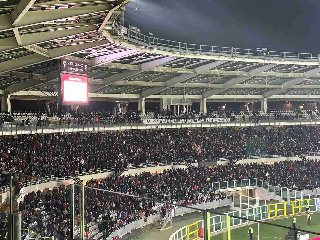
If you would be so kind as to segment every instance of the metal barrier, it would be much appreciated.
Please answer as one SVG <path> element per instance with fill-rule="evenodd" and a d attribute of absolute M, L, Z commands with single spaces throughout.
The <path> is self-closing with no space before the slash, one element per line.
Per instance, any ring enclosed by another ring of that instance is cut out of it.
<path fill-rule="evenodd" d="M 151 129 L 182 128 L 209 128 L 232 127 L 254 127 L 261 126 L 304 125 L 320 125 L 320 119 L 311 120 L 313 119 L 302 120 L 298 119 L 299 120 L 264 120 L 242 121 L 220 122 L 182 123 L 158 123 L 154 124 L 132 123 L 121 123 L 117 124 L 101 122 L 94 122 L 87 124 L 61 125 L 32 126 L 21 126 L 11 125 L 4 127 L 0 128 L 0 136 L 18 135 L 25 134 L 45 134 L 54 133 L 91 132 L 116 131 L 140 129 L 143 130 L 147 129 Z"/>
<path fill-rule="evenodd" d="M 291 201 L 302 200 L 306 198 L 309 199 L 311 195 L 320 194 L 320 189 L 308 190 L 301 191 L 286 189 L 288 188 L 275 187 L 267 183 L 260 180 L 254 179 L 244 179 L 242 180 L 232 181 L 226 182 L 218 182 L 212 183 L 212 187 L 214 187 L 216 191 L 223 191 L 221 192 L 232 190 L 236 191 L 245 188 L 245 189 L 252 188 L 263 187 L 272 193 L 273 192 L 278 195 L 282 197 L 283 200 L 288 199 L 294 199 Z M 111 237 L 122 236 L 146 225 L 153 223 L 155 219 L 159 217 L 158 215 L 153 215 L 148 217 L 145 221 L 141 219 L 137 221 L 130 223 L 123 227 L 113 232 L 107 239 L 113 240 Z M 237 214 L 237 216 L 246 216 L 250 217 L 254 219 L 264 219 L 268 218 L 268 210 L 266 205 L 261 207 L 252 208 L 244 209 L 239 211 L 231 212 L 233 214 Z M 206 202 L 192 206 L 201 209 L 213 209 L 219 207 L 228 206 L 232 204 L 232 199 L 225 198 L 224 200 L 219 200 L 211 202 Z M 176 207 L 174 216 L 179 216 L 196 211 L 185 207 L 177 208 Z M 210 226 L 216 231 L 222 228 L 221 221 L 216 217 Z M 181 228 L 181 232 L 178 234 L 176 239 L 185 239 L 187 233 L 185 228 Z M 237 219 L 231 219 L 231 226 L 236 225 L 241 223 Z M 103 237 L 103 233 L 98 233 L 97 236 L 102 235 Z M 305 206 L 300 204 L 300 209 Z M 248 197 L 248 202 L 250 199 Z M 200 223 L 197 225 L 200 226 Z"/>
<path fill-rule="evenodd" d="M 106 240 L 112 240 L 112 238 L 117 236 L 120 237 L 132 232 L 133 230 L 138 229 L 150 224 L 154 223 L 155 219 L 159 218 L 161 216 L 157 215 L 151 215 L 144 221 L 143 219 L 137 220 L 139 221 L 132 222 L 117 230 L 107 237 Z M 212 202 L 203 203 L 195 205 L 192 205 L 192 207 L 204 209 L 208 209 L 227 206 L 231 205 L 232 201 L 232 199 L 225 199 L 223 200 L 219 200 Z M 194 212 L 197 210 L 186 208 L 187 207 L 183 207 L 175 209 L 175 215 L 173 216 L 181 216 L 189 213 Z M 186 240 L 187 233 L 186 226 L 184 231 L 180 233 L 184 236 L 180 239 L 182 239 Z M 99 233 L 98 236 L 103 235 L 103 233 Z"/>
<path fill-rule="evenodd" d="M 230 226 L 236 226 L 244 224 L 250 221 L 248 220 L 244 220 L 236 218 L 232 218 L 232 216 L 248 218 L 254 220 L 265 220 L 276 217 L 287 216 L 286 212 L 281 215 L 277 215 L 277 213 L 275 217 L 270 217 L 270 205 L 277 205 L 275 204 L 271 204 L 248 209 L 244 209 L 236 211 L 229 212 L 224 215 L 230 216 Z M 179 229 L 174 233 L 170 236 L 169 240 L 189 240 L 189 234 L 193 234 L 197 230 L 189 231 L 189 226 L 194 225 L 192 224 L 187 226 L 186 226 Z M 224 229 L 223 226 L 222 215 L 218 215 L 210 217 L 210 233 L 218 233 Z M 316 211 L 316 207 L 318 199 L 310 199 L 310 211 Z M 204 222 L 205 221 L 201 220 L 197 222 L 197 226 L 204 226 Z M 299 204 L 300 208 L 306 205 Z M 283 210 L 276 207 L 277 211 Z M 281 206 L 287 203 L 279 203 Z M 309 204 L 309 199 L 307 201 Z"/>
<path fill-rule="evenodd" d="M 130 42 L 143 46 L 151 48 L 165 51 L 182 53 L 187 54 L 210 55 L 223 56 L 227 56 L 233 59 L 237 57 L 259 59 L 263 59 L 264 61 L 282 59 L 280 60 L 294 61 L 298 60 L 302 61 L 304 60 L 310 62 L 314 61 L 318 61 L 318 54 L 312 53 L 280 52 L 282 51 L 271 51 L 267 48 L 245 49 L 240 48 L 236 47 L 223 47 L 217 46 L 203 45 L 191 43 L 187 43 L 171 40 L 154 37 L 153 35 L 145 35 L 137 31 L 136 27 L 131 26 L 128 28 L 124 27 L 119 19 L 116 19 L 113 23 L 113 34 L 120 36 L 124 39 Z"/>
<path fill-rule="evenodd" d="M 268 219 L 268 210 L 267 206 L 262 206 L 258 207 L 249 209 L 234 211 L 226 213 L 226 215 L 231 217 L 230 222 L 230 227 L 240 225 L 247 222 L 249 222 L 241 219 L 233 218 L 230 216 L 246 217 L 250 219 L 257 220 L 263 220 Z M 219 232 L 223 230 L 223 224 L 222 217 L 221 215 L 218 215 L 210 217 L 210 231 L 211 233 L 215 233 Z M 188 232 L 188 225 L 179 229 L 174 233 L 170 236 L 169 240 L 188 240 L 189 238 L 188 233 L 192 234 L 196 231 Z M 202 229 L 204 225 L 204 220 L 201 220 L 196 222 L 198 227 L 200 225 Z"/>
<path fill-rule="evenodd" d="M 281 196 L 282 200 L 288 201 L 292 198 L 295 200 L 291 201 L 292 207 L 292 213 L 287 213 L 287 206 L 284 206 L 287 202 L 281 203 L 277 203 L 283 207 L 279 209 L 277 204 L 271 204 L 262 206 L 244 209 L 227 213 L 226 215 L 230 216 L 245 217 L 249 219 L 258 220 L 264 220 L 277 217 L 283 216 L 287 216 L 288 214 L 297 213 L 301 213 L 308 203 L 310 206 L 310 211 L 317 211 L 317 204 L 318 199 L 310 199 L 310 195 L 316 195 L 320 194 L 320 189 L 298 191 L 296 190 L 291 190 L 287 188 L 276 187 L 269 184 L 260 180 L 254 179 L 246 179 L 242 180 L 228 182 L 218 183 L 219 182 L 213 183 L 214 187 L 217 187 L 217 190 L 227 190 L 225 189 L 241 190 L 240 186 L 247 187 L 262 187 L 267 190 L 271 193 L 275 193 L 276 195 Z M 210 218 L 210 232 L 215 233 L 223 230 L 221 215 L 217 215 Z M 174 233 L 170 236 L 169 240 L 187 240 L 188 236 L 187 225 L 186 227 L 181 228 Z M 233 226 L 240 225 L 249 221 L 244 220 L 235 218 L 231 218 L 231 227 Z M 204 221 L 198 221 L 198 225 L 204 226 Z M 283 212 L 283 214 L 278 215 L 279 210 Z M 273 210 L 270 206 L 274 206 Z M 295 209 L 299 210 L 295 213 Z M 288 194 L 284 194 L 285 191 Z M 222 189 L 220 188 L 222 185 Z M 249 196 L 248 199 L 249 202 Z"/>
<path fill-rule="evenodd" d="M 196 222 L 187 226 L 187 240 L 191 240 L 189 239 L 193 240 L 198 239 L 199 233 L 198 222 Z M 190 236 L 190 235 L 192 235 L 191 239 Z"/>

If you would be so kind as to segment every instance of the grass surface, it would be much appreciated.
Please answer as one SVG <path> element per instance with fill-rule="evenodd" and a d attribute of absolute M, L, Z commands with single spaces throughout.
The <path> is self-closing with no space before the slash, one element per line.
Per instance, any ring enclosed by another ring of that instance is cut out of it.
<path fill-rule="evenodd" d="M 285 239 L 285 237 L 288 233 L 289 229 L 282 228 L 268 225 L 260 223 L 260 240 L 279 239 Z M 311 226 L 308 226 L 307 219 L 306 215 L 297 216 L 297 228 L 304 230 L 307 230 L 320 233 L 320 213 L 315 213 L 317 214 L 312 214 Z M 258 228 L 257 224 L 251 224 L 231 230 L 231 240 L 248 240 L 249 236 L 247 233 L 250 225 L 253 229 L 253 239 L 256 240 L 258 239 Z M 268 221 L 268 223 L 272 223 L 284 226 L 291 227 L 292 225 L 292 217 L 281 219 L 276 220 Z M 221 234 L 211 237 L 211 240 L 223 240 L 223 236 L 224 235 Z M 320 236 L 320 234 L 318 235 L 311 234 L 310 239 Z"/>

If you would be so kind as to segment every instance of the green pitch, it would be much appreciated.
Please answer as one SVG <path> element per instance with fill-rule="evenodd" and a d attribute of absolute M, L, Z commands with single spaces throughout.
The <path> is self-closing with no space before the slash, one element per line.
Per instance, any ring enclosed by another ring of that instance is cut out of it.
<path fill-rule="evenodd" d="M 260 240 L 283 239 L 285 239 L 285 237 L 288 233 L 289 229 L 282 228 L 268 225 L 260 223 Z M 312 217 L 311 224 L 312 225 L 308 226 L 307 219 L 307 215 L 296 216 L 297 220 L 297 228 L 304 230 L 307 230 L 320 233 L 320 213 L 316 213 L 311 215 Z M 258 224 L 252 224 L 248 225 L 234 229 L 231 229 L 231 240 L 249 240 L 248 231 L 250 225 L 253 229 L 253 240 L 258 240 Z M 292 225 L 292 217 L 287 218 L 274 220 L 269 220 L 268 222 L 284 226 L 291 227 Z M 223 236 L 224 235 L 221 234 L 211 237 L 211 240 L 223 240 Z M 319 236 L 311 234 L 310 237 L 311 239 Z"/>

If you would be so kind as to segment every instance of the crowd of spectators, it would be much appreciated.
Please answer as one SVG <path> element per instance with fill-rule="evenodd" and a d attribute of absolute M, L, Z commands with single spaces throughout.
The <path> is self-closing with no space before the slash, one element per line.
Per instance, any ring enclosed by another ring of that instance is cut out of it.
<path fill-rule="evenodd" d="M 144 120 L 155 119 L 170 120 L 170 122 L 182 122 L 190 120 L 206 122 L 210 122 L 212 118 L 218 118 L 230 121 L 248 121 L 252 122 L 280 120 L 289 121 L 287 120 L 308 119 L 319 119 L 319 111 L 305 111 L 307 110 L 291 111 L 272 111 L 265 113 L 258 111 L 237 111 L 239 112 L 223 109 L 225 110 L 213 111 L 204 114 L 196 111 L 182 112 L 178 114 L 168 110 L 164 110 L 160 112 L 148 112 L 143 116 L 140 111 L 128 111 L 125 113 L 118 112 L 114 114 L 109 111 L 85 111 L 83 110 L 78 112 L 74 111 L 60 113 L 36 112 L 13 112 L 12 115 L 3 113 L 0 116 L 0 127 L 33 126 L 40 127 L 54 125 L 62 125 L 67 126 L 74 125 L 97 124 L 138 124 L 144 122 Z"/>
<path fill-rule="evenodd" d="M 227 196 L 220 193 L 216 193 L 208 176 L 199 171 L 196 167 L 187 169 L 166 170 L 162 173 L 158 174 L 144 173 L 133 176 L 110 177 L 102 180 L 92 180 L 87 183 L 85 190 L 85 216 L 86 225 L 93 221 L 98 223 L 99 232 L 103 232 L 105 238 L 115 230 L 120 228 L 133 221 L 140 219 L 144 219 L 153 214 L 159 213 L 166 205 L 160 203 L 164 201 L 184 205 L 192 205 L 204 202 L 210 202 L 224 198 Z M 54 235 L 59 239 L 66 239 L 70 232 L 70 191 L 69 186 L 60 186 L 59 188 L 55 188 L 51 191 L 44 191 L 32 192 L 24 197 L 24 201 L 20 203 L 19 209 L 23 215 L 23 228 L 31 228 L 38 232 L 43 236 L 50 236 Z M 149 199 L 142 199 L 125 196 L 94 189 L 95 188 L 103 189 L 147 198 Z M 75 202 L 76 215 L 79 215 L 78 194 L 77 190 Z"/>
<path fill-rule="evenodd" d="M 40 126 L 59 125 L 73 125 L 98 124 L 120 124 L 124 123 L 128 124 L 133 123 L 140 123 L 141 121 L 140 113 L 136 111 L 129 111 L 123 114 L 121 113 L 113 114 L 109 111 L 97 111 L 93 112 L 83 112 L 75 113 L 77 112 L 61 113 L 49 114 L 45 112 L 13 112 L 12 115 L 6 113 L 7 119 L 10 117 L 10 121 L 5 121 L 9 123 L 9 126 L 35 126 L 42 127 Z"/>
<path fill-rule="evenodd" d="M 167 207 L 168 202 L 185 206 L 225 199 L 228 195 L 218 192 L 214 187 L 214 183 L 219 182 L 246 179 L 257 179 L 269 182 L 269 184 L 298 190 L 320 188 L 320 161 L 304 159 L 300 161 L 285 161 L 272 164 L 233 164 L 211 168 L 197 167 L 192 167 L 181 169 L 164 170 L 162 173 L 154 174 L 146 172 L 132 176 L 114 176 L 99 180 L 88 181 L 85 188 L 85 220 L 87 225 L 92 222 L 96 223 L 100 232 L 106 237 L 116 230 L 137 219 L 144 219 L 153 214 L 159 213 L 163 207 Z M 23 223 L 25 228 L 32 226 L 43 236 L 55 235 L 59 239 L 65 239 L 70 233 L 70 191 L 69 186 L 61 186 L 50 191 L 34 192 L 26 195 L 19 208 L 23 215 Z M 133 198 L 128 196 L 110 193 L 112 192 L 133 195 L 145 198 Z M 76 215 L 79 215 L 79 207 L 76 203 Z M 77 189 L 75 202 L 78 202 L 78 191 Z"/>
<path fill-rule="evenodd" d="M 24 175 L 31 176 L 43 177 L 52 175 L 58 177 L 73 176 L 78 173 L 87 172 L 91 170 L 110 170 L 115 168 L 124 169 L 150 164 L 155 165 L 162 164 L 166 165 L 178 163 L 197 162 L 208 160 L 216 160 L 220 158 L 236 160 L 259 156 L 273 155 L 282 156 L 297 156 L 311 152 L 320 152 L 320 126 L 287 126 L 285 127 L 246 127 L 242 128 L 230 127 L 223 128 L 175 129 L 119 131 L 111 131 L 100 133 L 91 133 L 87 132 L 81 133 L 61 134 L 63 133 L 7 136 L 0 137 L 0 160 L 3 170 L 15 172 L 19 172 Z"/>
<path fill-rule="evenodd" d="M 280 186 L 298 190 L 320 188 L 320 161 L 307 160 L 278 162 L 271 165 L 253 163 L 245 165 L 234 163 L 238 160 L 255 156 L 274 155 L 291 157 L 319 151 L 320 145 L 320 126 L 284 126 L 282 127 L 232 127 L 220 128 L 136 130 L 128 131 L 111 131 L 100 133 L 66 133 L 6 136 L 0 137 L 0 172 L 15 172 L 15 196 L 19 193 L 23 179 L 39 178 L 48 176 L 71 177 L 80 173 L 98 169 L 119 172 L 125 169 L 150 164 L 154 165 L 163 164 L 187 163 L 226 158 L 230 160 L 230 165 L 212 168 L 192 167 L 185 169 L 167 170 L 159 174 L 144 173 L 133 176 L 120 176 L 116 174 L 112 177 L 101 180 L 92 180 L 87 183 L 86 194 L 86 223 L 97 222 L 99 230 L 105 237 L 115 230 L 133 221 L 144 218 L 159 211 L 157 203 L 165 201 L 186 205 L 190 205 L 225 198 L 213 188 L 215 182 L 257 178 L 275 186 Z M 26 195 L 18 208 L 23 214 L 23 227 L 29 227 L 44 236 L 54 235 L 61 239 L 66 239 L 70 231 L 70 191 L 65 185 L 50 191 L 40 191 Z M 90 187 L 146 197 L 150 200 L 133 199 L 129 197 L 110 194 Z M 8 185 L 8 178 L 4 177 L 0 179 L 2 185 Z M 75 213 L 79 213 L 78 206 Z"/>

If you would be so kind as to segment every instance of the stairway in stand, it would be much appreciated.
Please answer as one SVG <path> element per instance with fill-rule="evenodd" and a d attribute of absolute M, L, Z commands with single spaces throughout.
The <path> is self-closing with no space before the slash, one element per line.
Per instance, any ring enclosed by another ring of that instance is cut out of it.
<path fill-rule="evenodd" d="M 169 211 L 167 211 L 165 216 L 163 218 L 160 213 L 159 217 L 160 215 L 160 217 L 155 220 L 155 229 L 159 230 L 161 231 L 172 227 L 172 219 L 171 212 Z"/>

